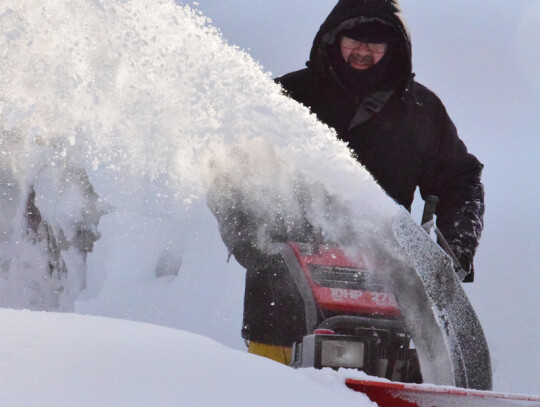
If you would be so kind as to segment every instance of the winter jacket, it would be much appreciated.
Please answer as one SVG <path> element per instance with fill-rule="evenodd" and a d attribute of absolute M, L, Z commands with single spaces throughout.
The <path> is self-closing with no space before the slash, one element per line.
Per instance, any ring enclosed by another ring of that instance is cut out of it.
<path fill-rule="evenodd" d="M 276 79 L 290 97 L 310 108 L 321 121 L 336 129 L 338 137 L 347 142 L 359 161 L 368 169 L 387 194 L 410 211 L 415 189 L 419 187 L 422 196 L 435 195 L 441 199 L 437 209 L 437 225 L 460 257 L 466 268 L 472 268 L 472 260 L 483 225 L 483 187 L 480 181 L 482 165 L 474 156 L 468 153 L 442 103 L 436 95 L 413 79 L 410 40 L 396 0 L 340 0 L 320 28 L 314 40 L 307 68 Z M 230 251 L 247 270 L 244 309 L 243 337 L 248 340 L 287 347 L 305 335 L 304 308 L 298 293 L 280 257 L 262 254 L 250 240 L 253 219 L 242 204 L 241 197 L 235 197 L 234 212 L 223 210 L 212 205 L 210 196 L 210 206 L 218 219 L 222 236 Z M 396 36 L 382 60 L 367 72 L 351 73 L 343 62 L 338 46 L 340 33 L 360 23 L 383 24 L 392 29 Z M 472 281 L 472 271 L 467 280 Z"/>

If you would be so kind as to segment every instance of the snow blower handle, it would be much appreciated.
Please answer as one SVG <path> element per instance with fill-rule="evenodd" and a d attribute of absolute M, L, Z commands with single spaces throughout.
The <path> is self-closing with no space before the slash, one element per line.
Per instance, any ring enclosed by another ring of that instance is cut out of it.
<path fill-rule="evenodd" d="M 421 222 L 421 226 L 429 232 L 430 225 L 426 227 L 426 223 L 433 221 L 434 216 L 436 209 L 436 207 L 439 202 L 439 198 L 434 195 L 430 195 L 426 197 L 424 209 Z"/>
<path fill-rule="evenodd" d="M 439 199 L 437 196 L 430 195 L 425 198 L 425 204 L 421 222 L 422 228 L 429 234 L 432 227 L 437 237 L 437 241 L 444 251 L 449 255 L 453 262 L 454 269 L 460 281 L 463 281 L 468 274 L 468 272 L 463 269 L 457 257 L 450 246 L 440 230 L 434 226 L 434 216 Z"/>

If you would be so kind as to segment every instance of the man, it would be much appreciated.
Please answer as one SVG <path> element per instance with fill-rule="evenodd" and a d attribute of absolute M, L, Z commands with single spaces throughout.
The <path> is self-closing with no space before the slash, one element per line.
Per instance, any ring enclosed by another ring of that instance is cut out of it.
<path fill-rule="evenodd" d="M 315 38 L 307 68 L 276 79 L 289 96 L 308 107 L 323 122 L 336 129 L 338 137 L 349 143 L 357 158 L 371 173 L 384 190 L 398 203 L 410 210 L 416 188 L 420 188 L 422 196 L 436 195 L 441 199 L 437 209 L 437 225 L 446 237 L 468 274 L 466 281 L 473 281 L 472 261 L 483 226 L 483 187 L 480 181 L 482 165 L 474 156 L 468 153 L 443 105 L 434 93 L 413 80 L 410 40 L 400 15 L 397 0 L 340 0 L 320 28 Z M 285 363 L 289 363 L 291 345 L 305 334 L 304 309 L 293 282 L 285 271 L 282 259 L 261 253 L 248 237 L 255 235 L 248 209 L 242 205 L 241 196 L 234 199 L 234 212 L 213 208 L 220 225 L 221 234 L 230 251 L 247 270 L 245 299 L 243 336 L 249 343 L 249 351 Z M 298 242 L 310 235 L 305 227 L 298 237 Z M 287 240 L 297 240 L 288 235 Z M 213 207 L 211 195 L 209 202 Z"/>
<path fill-rule="evenodd" d="M 315 38 L 306 69 L 290 73 L 277 79 L 289 96 L 310 108 L 323 122 L 336 129 L 339 138 L 347 142 L 359 160 L 370 172 L 385 191 L 398 203 L 410 210 L 416 188 L 420 187 L 421 196 L 437 195 L 440 200 L 437 210 L 437 224 L 458 257 L 463 268 L 469 273 L 464 281 L 473 281 L 474 274 L 472 261 L 483 226 L 484 194 L 480 178 L 483 165 L 472 155 L 468 153 L 442 103 L 435 94 L 413 79 L 410 40 L 396 0 L 340 0 L 320 28 Z"/>

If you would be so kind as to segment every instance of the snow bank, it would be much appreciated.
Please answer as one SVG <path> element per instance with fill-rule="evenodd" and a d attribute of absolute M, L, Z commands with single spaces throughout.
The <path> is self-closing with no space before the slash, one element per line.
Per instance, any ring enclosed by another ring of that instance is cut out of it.
<path fill-rule="evenodd" d="M 95 406 L 190 406 L 197 407 L 224 406 L 258 406 L 265 407 L 311 405 L 374 406 L 365 396 L 346 389 L 343 376 L 332 371 L 297 371 L 263 358 L 228 349 L 209 339 L 181 331 L 144 324 L 97 317 L 24 311 L 0 310 L 0 334 L 2 341 L 0 352 L 0 405 L 12 407 L 38 405 L 42 407 L 63 405 L 72 407 Z"/>

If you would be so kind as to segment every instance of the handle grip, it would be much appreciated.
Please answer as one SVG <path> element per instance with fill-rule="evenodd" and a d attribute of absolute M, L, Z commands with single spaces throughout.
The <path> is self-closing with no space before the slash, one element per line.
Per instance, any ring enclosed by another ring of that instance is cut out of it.
<path fill-rule="evenodd" d="M 421 222 L 421 225 L 425 225 L 427 223 L 433 220 L 436 209 L 437 204 L 439 203 L 439 199 L 438 197 L 433 195 L 426 196 L 424 209 Z"/>

